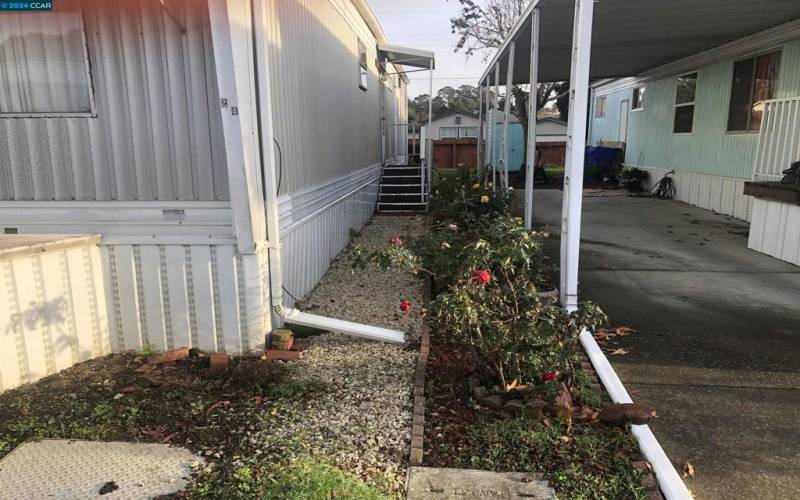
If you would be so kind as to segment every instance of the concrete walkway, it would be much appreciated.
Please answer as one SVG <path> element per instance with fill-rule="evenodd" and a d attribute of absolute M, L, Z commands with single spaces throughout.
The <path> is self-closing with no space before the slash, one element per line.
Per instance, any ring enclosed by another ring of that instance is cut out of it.
<path fill-rule="evenodd" d="M 679 466 L 689 460 L 697 474 L 686 482 L 698 499 L 762 498 L 767 499 L 797 498 L 800 491 L 800 268 L 747 249 L 746 223 L 677 202 L 625 196 L 622 192 L 586 192 L 584 200 L 580 279 L 581 299 L 597 301 L 609 315 L 613 326 L 628 325 L 641 333 L 620 340 L 620 346 L 630 350 L 630 354 L 610 359 L 634 399 L 653 405 L 660 415 L 651 426 L 670 457 Z M 561 191 L 540 189 L 535 195 L 535 226 L 553 232 L 546 249 L 557 263 Z"/>

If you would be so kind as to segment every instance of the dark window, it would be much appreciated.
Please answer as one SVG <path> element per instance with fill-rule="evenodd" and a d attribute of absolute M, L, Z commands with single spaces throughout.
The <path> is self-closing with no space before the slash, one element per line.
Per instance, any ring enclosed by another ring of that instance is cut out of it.
<path fill-rule="evenodd" d="M 632 110 L 644 109 L 644 103 L 645 87 L 638 87 L 633 89 L 632 106 Z"/>
<path fill-rule="evenodd" d="M 734 63 L 732 91 L 729 109 L 728 131 L 746 131 L 759 130 L 763 114 L 763 101 L 774 98 L 776 94 L 780 52 L 775 52 L 740 61 Z"/>
<path fill-rule="evenodd" d="M 359 74 L 359 88 L 366 91 L 367 90 L 368 78 L 367 51 L 365 46 L 361 40 L 358 40 L 358 52 Z"/>
<path fill-rule="evenodd" d="M 607 96 L 600 96 L 596 98 L 595 105 L 595 118 L 604 118 L 606 115 L 606 110 Z"/>
<path fill-rule="evenodd" d="M 463 119 L 459 116 L 456 116 L 455 119 L 455 124 L 461 124 L 462 120 Z"/>
<path fill-rule="evenodd" d="M 698 74 L 694 73 L 688 75 L 678 76 L 676 83 L 676 95 L 675 104 L 674 133 L 691 133 L 693 130 L 693 123 L 696 93 L 696 89 Z"/>

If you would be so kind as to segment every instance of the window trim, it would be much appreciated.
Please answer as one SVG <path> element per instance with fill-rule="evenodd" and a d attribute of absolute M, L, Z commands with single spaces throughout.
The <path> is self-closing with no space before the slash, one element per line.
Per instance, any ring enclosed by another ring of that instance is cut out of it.
<path fill-rule="evenodd" d="M 760 52 L 750 55 L 737 58 L 733 60 L 733 65 L 731 68 L 731 74 L 730 95 L 728 101 L 728 116 L 730 116 L 730 111 L 732 103 L 731 101 L 734 83 L 733 78 L 733 69 L 736 63 L 752 59 L 754 60 L 753 74 L 751 76 L 751 85 L 754 85 L 755 73 L 757 69 L 756 64 L 759 57 L 775 53 L 779 54 L 779 61 L 783 61 L 783 46 L 779 46 Z M 729 130 L 729 123 L 725 123 L 725 135 L 747 135 L 760 133 L 760 129 L 750 129 L 750 121 L 753 115 L 748 113 L 748 128 L 741 130 Z M 751 86 L 751 101 L 753 97 L 754 87 Z M 780 76 L 780 65 L 778 68 L 778 76 Z"/>
<path fill-rule="evenodd" d="M 82 4 L 75 13 L 77 14 L 79 19 L 84 58 L 84 64 L 90 111 L 86 112 L 4 112 L 0 111 L 0 119 L 5 118 L 97 118 L 97 112 L 94 87 L 92 77 L 91 64 L 83 10 Z M 51 14 L 51 12 L 43 12 L 42 14 Z"/>
<path fill-rule="evenodd" d="M 639 107 L 633 107 L 633 103 L 637 100 L 634 97 L 637 90 L 642 89 L 646 89 L 646 85 L 637 85 L 632 89 L 631 100 L 631 106 L 630 113 L 643 111 L 645 108 L 645 103 L 644 99 L 640 96 L 638 100 L 639 100 Z"/>
<path fill-rule="evenodd" d="M 366 44 L 357 36 L 357 54 L 358 76 L 357 87 L 361 90 L 365 92 L 368 90 L 369 67 L 368 66 L 368 53 Z M 361 57 L 362 47 L 364 54 L 364 63 L 361 62 Z M 364 76 L 362 81 L 362 75 Z"/>
<path fill-rule="evenodd" d="M 700 80 L 700 70 L 693 70 L 675 76 L 673 86 L 673 107 L 672 134 L 684 136 L 691 135 L 694 133 L 694 115 L 696 110 L 697 98 L 697 86 Z M 691 75 L 695 75 L 695 90 L 692 102 L 682 103 L 678 104 L 677 102 L 678 80 L 683 77 L 689 76 Z M 686 107 L 691 106 L 695 107 L 692 118 L 692 129 L 688 132 L 675 132 L 675 117 L 677 108 L 682 107 Z"/>
<path fill-rule="evenodd" d="M 594 102 L 595 109 L 594 118 L 599 119 L 605 119 L 607 115 L 607 95 L 600 95 L 595 97 L 595 104 Z M 602 109 L 603 113 L 602 115 L 599 115 L 599 109 L 598 105 L 601 100 L 603 103 Z"/>

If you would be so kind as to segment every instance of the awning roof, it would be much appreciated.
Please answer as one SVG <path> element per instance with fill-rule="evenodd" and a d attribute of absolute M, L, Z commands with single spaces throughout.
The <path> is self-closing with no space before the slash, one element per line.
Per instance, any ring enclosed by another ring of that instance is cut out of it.
<path fill-rule="evenodd" d="M 401 65 L 427 69 L 431 67 L 431 62 L 433 65 L 435 69 L 435 54 L 430 51 L 416 49 L 384 44 L 380 44 L 378 47 L 379 58 L 384 62 L 392 63 Z"/>
<path fill-rule="evenodd" d="M 640 75 L 646 71 L 765 29 L 800 18 L 800 0 L 596 0 L 594 10 L 590 78 L 614 78 Z M 488 75 L 492 80 L 495 61 L 500 60 L 500 83 L 505 84 L 510 40 L 516 40 L 513 80 L 515 84 L 529 83 L 529 75 L 531 29 L 530 17 L 534 7 L 540 10 L 540 43 L 538 72 L 540 81 L 557 81 L 569 79 L 574 10 L 574 0 L 534 0 L 501 48 L 494 57 L 481 78 L 482 84 Z"/>

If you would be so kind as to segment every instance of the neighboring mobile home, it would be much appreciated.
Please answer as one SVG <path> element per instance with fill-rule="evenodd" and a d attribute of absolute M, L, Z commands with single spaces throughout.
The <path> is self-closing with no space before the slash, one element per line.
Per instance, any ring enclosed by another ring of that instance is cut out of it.
<path fill-rule="evenodd" d="M 603 142 L 625 143 L 625 164 L 649 170 L 651 183 L 657 183 L 668 171 L 673 170 L 678 200 L 751 222 L 750 247 L 800 265 L 800 208 L 795 204 L 779 204 L 745 194 L 745 183 L 751 180 L 779 181 L 781 172 L 800 157 L 800 22 L 792 21 L 699 53 L 631 78 L 601 81 L 593 86 L 589 139 L 591 144 Z"/>
<path fill-rule="evenodd" d="M 364 0 L 287 0 L 251 3 L 245 0 L 180 0 L 154 1 L 60 0 L 51 12 L 0 12 L 0 233 L 99 235 L 99 239 L 69 239 L 79 246 L 99 248 L 44 255 L 59 248 L 48 241 L 21 239 L 28 252 L 0 255 L 0 352 L 0 390 L 31 381 L 89 357 L 151 345 L 158 349 L 187 346 L 238 353 L 263 348 L 265 333 L 282 320 L 274 312 L 287 304 L 309 292 L 348 242 L 350 231 L 361 227 L 374 213 L 382 164 L 405 153 L 405 139 L 382 125 L 406 122 L 406 75 L 390 61 L 404 56 L 396 47 L 386 52 L 386 37 Z"/>

